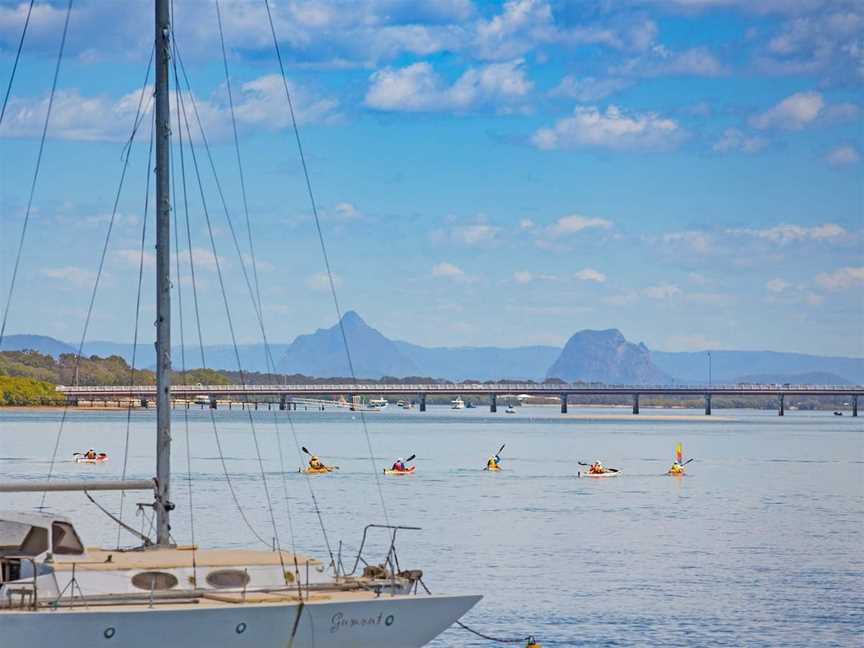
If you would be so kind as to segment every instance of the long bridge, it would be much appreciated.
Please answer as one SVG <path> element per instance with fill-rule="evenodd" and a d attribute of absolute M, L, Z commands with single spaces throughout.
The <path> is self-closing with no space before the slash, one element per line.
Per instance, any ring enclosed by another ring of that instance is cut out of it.
<path fill-rule="evenodd" d="M 858 416 L 858 398 L 864 395 L 864 385 L 725 384 L 707 385 L 609 385 L 589 383 L 435 383 L 428 384 L 376 383 L 315 384 L 231 385 L 174 385 L 171 389 L 171 399 L 207 403 L 215 409 L 219 400 L 236 398 L 245 402 L 279 402 L 280 409 L 292 408 L 292 399 L 320 399 L 325 396 L 346 398 L 349 402 L 356 398 L 370 397 L 405 396 L 417 399 L 420 411 L 425 411 L 427 396 L 485 397 L 489 399 L 491 412 L 496 412 L 498 398 L 504 396 L 552 397 L 560 399 L 561 413 L 567 413 L 569 396 L 632 396 L 633 414 L 639 414 L 640 396 L 699 397 L 704 399 L 706 415 L 710 415 L 713 396 L 769 396 L 778 398 L 778 415 L 785 415 L 786 397 L 850 397 L 853 416 Z M 156 397 L 156 386 L 58 386 L 57 391 L 63 393 L 71 404 L 77 404 L 81 401 L 116 401 L 124 399 L 138 401 L 145 406 Z"/>

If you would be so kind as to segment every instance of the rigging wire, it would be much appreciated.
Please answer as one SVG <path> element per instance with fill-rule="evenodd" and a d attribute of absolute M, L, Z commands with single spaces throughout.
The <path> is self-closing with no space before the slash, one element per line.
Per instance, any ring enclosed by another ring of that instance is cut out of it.
<path fill-rule="evenodd" d="M 215 3 L 218 27 L 232 127 L 234 145 L 239 177 L 241 192 L 255 291 L 253 302 L 257 301 L 257 313 L 261 331 L 265 344 L 265 359 L 271 381 L 275 373 L 275 365 L 265 331 L 263 316 L 263 308 L 255 249 L 249 212 L 246 186 L 238 133 L 224 34 L 220 1 L 216 0 Z M 273 419 L 281 476 L 281 482 L 289 530 L 292 552 L 296 557 L 296 544 L 288 490 L 282 442 L 277 412 L 273 412 Z M 293 424 L 290 413 L 288 415 L 289 423 Z M 238 255 L 243 263 L 238 244 Z"/>
<path fill-rule="evenodd" d="M 132 354 L 130 368 L 130 385 L 135 386 L 137 353 L 142 295 L 145 249 L 150 198 L 150 188 L 152 173 L 152 159 L 154 146 L 155 124 L 155 114 L 151 122 L 146 173 L 144 206 L 139 255 L 139 260 Z M 134 402 L 130 399 L 127 410 L 121 480 L 125 480 L 127 475 L 132 412 Z M 120 539 L 123 528 L 123 515 L 126 492 L 124 489 L 120 494 L 117 536 L 117 548 L 120 549 Z"/>
<path fill-rule="evenodd" d="M 0 325 L 0 347 L 4 338 L 8 320 L 9 310 L 11 305 L 30 218 L 46 141 L 48 128 L 50 120 L 66 43 L 73 1 L 69 0 L 67 6 L 66 14 L 50 92 L 48 104 L 40 140 L 35 168 L 30 189 L 29 196 L 14 263 L 2 321 Z M 11 91 L 11 78 L 9 89 Z M 4 99 L 4 112 L 6 104 Z M 18 59 L 16 56 L 16 67 Z"/>
<path fill-rule="evenodd" d="M 229 212 L 210 147 L 197 106 L 185 66 L 175 40 L 175 58 L 183 75 L 192 110 L 210 167 L 236 252 L 243 276 L 253 307 L 264 343 L 268 366 L 268 371 L 272 372 L 275 364 L 263 320 L 263 316 L 255 296 L 239 243 L 235 228 Z M 309 476 L 307 474 L 307 483 L 331 563 L 335 565 L 335 559 L 323 519 L 322 513 Z M 240 373 L 241 381 L 245 383 L 245 376 L 241 364 L 229 312 L 229 321 L 236 359 Z M 299 440 L 292 418 L 289 413 L 288 420 L 298 455 L 302 457 Z M 220 280 L 226 311 L 228 311 L 227 299 L 223 285 Z M 215 250 L 215 242 L 211 239 L 211 246 L 217 259 L 217 270 L 219 266 Z M 284 463 L 280 454 L 280 460 L 284 480 Z M 254 426 L 250 413 L 250 425 Z M 281 449 L 281 442 L 277 435 L 277 440 Z M 283 488 L 287 491 L 287 484 L 283 484 Z"/>
<path fill-rule="evenodd" d="M 241 504 L 226 464 L 220 436 L 212 408 L 210 414 L 212 428 L 224 476 L 234 503 L 244 523 L 256 539 L 266 546 L 271 546 L 257 531 L 253 526 Z M 185 126 L 187 134 L 187 139 L 199 190 L 202 207 L 212 239 L 212 228 L 202 180 L 189 124 L 182 92 L 178 94 L 179 102 L 179 117 L 183 118 L 179 124 L 181 129 Z M 192 282 L 194 310 L 202 368 L 207 369 L 206 359 L 204 350 L 197 285 L 191 241 L 191 225 L 187 209 L 186 216 L 186 226 L 188 243 L 188 257 Z M 174 67 L 175 79 L 179 80 L 176 63 L 177 57 L 176 39 L 172 39 L 175 55 L 172 59 Z M 180 174 L 185 187 L 185 166 Z M 217 269 L 219 268 L 218 257 L 216 257 Z M 181 154 L 181 168 L 183 165 L 183 159 Z M 223 287 L 223 299 L 225 297 Z M 219 274 L 221 278 L 221 269 Z"/>
<path fill-rule="evenodd" d="M 145 108 L 144 103 L 150 72 L 150 63 L 148 62 L 145 81 L 140 94 L 132 131 L 123 149 L 125 154 L 121 155 L 122 165 L 120 177 L 115 197 L 96 276 L 93 287 L 82 334 L 73 365 L 74 373 L 74 383 L 78 385 L 80 363 L 87 334 L 110 240 L 111 235 L 115 222 L 120 200 L 128 169 L 133 144 L 137 136 L 141 113 L 149 111 L 150 102 Z M 62 412 L 54 447 L 52 453 L 47 476 L 48 483 L 52 478 L 57 455 L 68 415 L 69 405 L 68 399 Z M 39 508 L 44 508 L 47 495 L 47 491 L 43 491 Z"/>
<path fill-rule="evenodd" d="M 0 125 L 2 125 L 14 80 L 28 29 L 35 0 L 30 0 L 24 24 L 15 57 L 12 69 L 2 105 L 2 109 L 0 109 Z"/>
<path fill-rule="evenodd" d="M 339 328 L 345 350 L 349 370 L 353 384 L 357 384 L 357 379 L 349 343 L 344 325 L 341 308 L 330 263 L 314 193 L 300 135 L 290 90 L 288 84 L 278 39 L 270 7 L 269 0 L 264 0 L 267 15 L 276 55 L 289 109 L 294 134 L 300 160 L 323 259 L 327 274 L 330 291 L 338 320 Z M 374 454 L 365 414 L 361 409 L 359 413 L 382 509 L 386 523 L 390 524 L 389 515 L 384 496 L 380 476 Z"/>

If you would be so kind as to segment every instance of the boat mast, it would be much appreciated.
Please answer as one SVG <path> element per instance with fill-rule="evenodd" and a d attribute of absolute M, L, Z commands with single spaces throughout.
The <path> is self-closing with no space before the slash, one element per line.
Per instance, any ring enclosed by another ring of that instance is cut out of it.
<path fill-rule="evenodd" d="M 170 512 L 173 508 L 169 498 L 170 490 L 171 408 L 170 397 L 171 375 L 171 353 L 170 256 L 170 214 L 171 210 L 169 181 L 170 125 L 169 83 L 170 27 L 169 0 L 155 0 L 155 121 L 156 143 L 156 299 L 157 317 L 156 321 L 157 433 L 157 469 L 156 474 L 157 490 L 154 504 L 156 516 L 156 544 L 161 546 L 170 545 Z"/>

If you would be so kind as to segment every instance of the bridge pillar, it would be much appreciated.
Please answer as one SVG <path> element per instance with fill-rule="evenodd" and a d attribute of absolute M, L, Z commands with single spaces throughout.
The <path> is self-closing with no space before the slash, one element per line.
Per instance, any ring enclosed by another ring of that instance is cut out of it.
<path fill-rule="evenodd" d="M 857 418 L 858 414 L 858 395 L 854 395 L 853 397 L 852 404 L 852 416 Z"/>
<path fill-rule="evenodd" d="M 210 409 L 216 410 L 217 408 L 217 402 L 216 397 L 211 395 L 209 398 L 209 405 Z M 230 407 L 230 400 L 229 402 L 229 409 Z"/>
<path fill-rule="evenodd" d="M 561 414 L 568 414 L 568 394 L 565 393 L 560 395 L 560 410 Z"/>
<path fill-rule="evenodd" d="M 639 396 L 641 396 L 637 393 L 633 393 L 633 406 L 632 411 L 634 415 L 638 415 L 640 413 L 639 402 Z"/>
<path fill-rule="evenodd" d="M 779 408 L 778 415 L 780 416 L 784 416 L 785 414 L 785 396 L 786 395 L 782 394 L 779 397 Z"/>
<path fill-rule="evenodd" d="M 421 393 L 420 395 L 419 393 L 419 411 L 422 412 L 426 412 L 426 395 L 425 393 Z"/>
<path fill-rule="evenodd" d="M 496 413 L 497 411 L 497 394 L 491 394 L 490 407 L 490 412 L 492 413 Z"/>
<path fill-rule="evenodd" d="M 280 402 L 279 407 L 280 411 L 285 411 L 286 409 L 286 403 L 287 397 L 283 394 L 280 398 Z"/>
<path fill-rule="evenodd" d="M 705 415 L 709 417 L 712 413 L 712 396 L 710 393 L 705 395 Z"/>

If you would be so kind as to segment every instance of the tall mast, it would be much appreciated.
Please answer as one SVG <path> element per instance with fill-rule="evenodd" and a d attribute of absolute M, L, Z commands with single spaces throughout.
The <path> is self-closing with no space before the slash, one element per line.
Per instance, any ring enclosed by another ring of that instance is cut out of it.
<path fill-rule="evenodd" d="M 170 278 L 170 186 L 169 182 L 170 120 L 169 85 L 170 29 L 169 0 L 155 0 L 155 120 L 156 142 L 156 280 L 157 294 L 156 298 L 157 316 L 156 326 L 157 378 L 157 491 L 155 500 L 156 526 L 157 533 L 156 545 L 170 545 L 170 512 L 173 507 L 169 500 L 170 490 L 171 410 L 170 397 L 171 375 L 171 331 Z"/>

